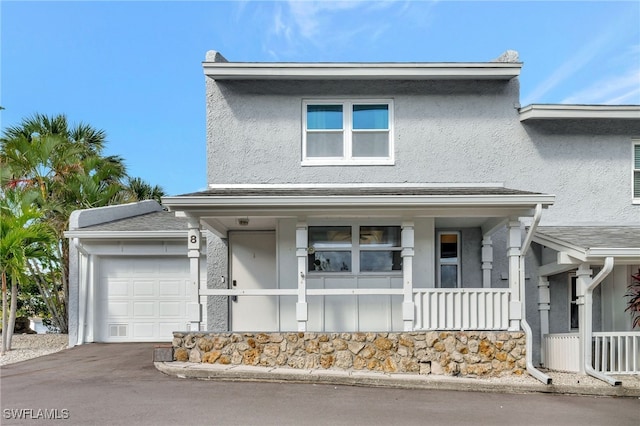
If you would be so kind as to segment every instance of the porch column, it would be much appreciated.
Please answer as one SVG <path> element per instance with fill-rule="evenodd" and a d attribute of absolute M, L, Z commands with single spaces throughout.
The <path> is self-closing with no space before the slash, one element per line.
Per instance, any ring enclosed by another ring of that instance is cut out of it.
<path fill-rule="evenodd" d="M 401 238 L 402 250 L 401 254 L 402 258 L 403 280 L 403 293 L 404 297 L 402 307 L 404 327 L 404 331 L 412 331 L 414 327 L 415 314 L 415 310 L 413 298 L 413 283 L 412 279 L 413 275 L 412 266 L 413 268 L 414 245 L 414 221 L 402 222 L 402 229 Z"/>
<path fill-rule="evenodd" d="M 511 218 L 507 225 L 507 248 L 508 264 L 509 286 L 511 297 L 509 308 L 509 317 L 510 321 L 509 330 L 516 331 L 520 329 L 520 321 L 522 317 L 522 312 L 520 288 L 519 282 L 520 278 L 520 248 L 522 240 L 520 222 L 515 218 Z"/>
<path fill-rule="evenodd" d="M 586 374 L 585 367 L 585 362 L 586 352 L 591 350 L 592 344 L 590 340 L 587 343 L 587 336 L 591 336 L 591 331 L 592 327 L 591 320 L 591 316 L 587 314 L 587 309 L 585 297 L 587 288 L 591 281 L 592 271 L 589 264 L 581 263 L 576 272 L 576 304 L 578 305 L 579 321 L 578 325 L 579 327 L 579 372 L 582 374 Z"/>
<path fill-rule="evenodd" d="M 189 331 L 199 331 L 200 327 L 201 315 L 199 292 L 200 286 L 200 233 L 199 218 L 188 217 L 188 256 L 190 264 L 190 286 L 189 291 L 191 296 L 187 306 L 187 311 L 189 322 Z"/>
<path fill-rule="evenodd" d="M 308 228 L 306 222 L 299 222 L 296 227 L 296 249 L 298 284 L 298 299 L 296 305 L 296 318 L 298 326 L 298 331 L 306 331 L 308 316 L 308 305 L 306 301 L 306 279 L 308 256 Z"/>
<path fill-rule="evenodd" d="M 544 347 L 545 337 L 549 332 L 549 322 L 550 300 L 549 282 L 547 276 L 540 276 L 538 284 L 538 307 L 540 318 L 540 335 L 543 349 Z M 540 353 L 541 363 L 545 364 L 544 348 Z"/>
<path fill-rule="evenodd" d="M 491 237 L 485 236 L 482 241 L 482 269 L 483 273 L 482 284 L 483 288 L 491 288 L 491 276 L 493 260 L 493 249 Z"/>

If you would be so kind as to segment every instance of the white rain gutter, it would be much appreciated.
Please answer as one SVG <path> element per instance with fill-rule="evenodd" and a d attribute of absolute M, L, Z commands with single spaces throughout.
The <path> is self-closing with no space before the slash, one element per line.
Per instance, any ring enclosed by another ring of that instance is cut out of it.
<path fill-rule="evenodd" d="M 83 281 L 81 265 L 83 260 L 78 255 L 77 263 L 78 271 L 78 298 L 80 302 L 84 299 L 84 303 L 79 303 L 80 306 L 78 322 L 78 335 L 76 344 L 80 345 L 84 344 L 85 328 L 87 309 L 87 302 L 86 298 L 87 294 L 87 283 Z M 87 257 L 87 269 L 89 267 L 91 256 L 80 243 L 78 238 L 72 238 L 73 245 L 79 253 Z"/>
<path fill-rule="evenodd" d="M 532 240 L 541 218 L 542 208 L 542 204 L 537 204 L 535 210 L 533 220 L 521 247 L 519 258 L 519 279 L 521 306 L 521 325 L 526 337 L 526 368 L 528 373 L 543 383 L 549 385 L 553 382 L 551 378 L 539 370 L 533 365 L 532 357 L 533 351 L 533 333 L 526 319 L 525 286 L 525 256 L 530 247 Z"/>
<path fill-rule="evenodd" d="M 604 266 L 594 278 L 586 289 L 584 297 L 585 320 L 584 329 L 584 341 L 582 341 L 584 356 L 584 369 L 587 374 L 606 382 L 613 386 L 617 386 L 621 385 L 621 381 L 615 379 L 602 373 L 597 371 L 592 368 L 592 298 L 593 291 L 612 271 L 614 264 L 614 257 L 605 257 Z"/>

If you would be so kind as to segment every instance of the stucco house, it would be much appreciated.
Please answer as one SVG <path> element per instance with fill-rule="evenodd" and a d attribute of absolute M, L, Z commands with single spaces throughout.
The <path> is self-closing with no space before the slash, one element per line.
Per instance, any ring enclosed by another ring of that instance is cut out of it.
<path fill-rule="evenodd" d="M 580 105 L 519 105 L 519 76 L 522 66 L 514 51 L 484 63 L 261 63 L 229 62 L 217 52 L 209 52 L 203 65 L 206 82 L 208 189 L 163 199 L 164 208 L 151 202 L 75 212 L 67 235 L 73 246 L 70 297 L 70 345 L 99 341 L 168 341 L 173 331 L 343 333 L 410 333 L 420 331 L 525 331 L 528 372 L 545 381 L 537 366 L 585 372 L 615 383 L 602 373 L 640 373 L 640 332 L 632 330 L 624 296 L 631 274 L 640 268 L 640 106 Z"/>

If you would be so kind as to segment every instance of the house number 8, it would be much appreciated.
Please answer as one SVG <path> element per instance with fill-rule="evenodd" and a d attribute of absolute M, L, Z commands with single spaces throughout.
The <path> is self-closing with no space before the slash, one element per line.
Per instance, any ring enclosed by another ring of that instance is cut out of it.
<path fill-rule="evenodd" d="M 190 238 L 190 243 L 195 244 L 197 243 L 197 236 L 195 235 L 191 235 Z"/>

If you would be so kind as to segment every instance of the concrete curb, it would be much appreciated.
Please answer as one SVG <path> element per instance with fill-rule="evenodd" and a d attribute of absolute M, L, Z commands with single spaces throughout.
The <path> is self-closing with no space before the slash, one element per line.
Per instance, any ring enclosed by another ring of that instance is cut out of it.
<path fill-rule="evenodd" d="M 627 397 L 640 398 L 640 389 L 619 386 L 615 387 L 604 384 L 600 386 L 584 386 L 531 384 L 525 383 L 519 384 L 502 382 L 498 379 L 493 380 L 437 376 L 425 376 L 406 374 L 390 374 L 371 372 L 327 370 L 307 370 L 276 367 L 260 367 L 240 365 L 198 364 L 179 362 L 154 362 L 155 367 L 164 374 L 180 378 L 207 380 L 304 383 L 395 388 L 506 393 L 548 393 L 607 397 Z"/>

